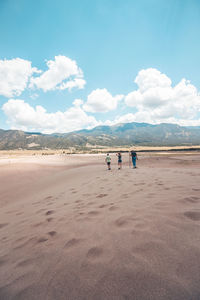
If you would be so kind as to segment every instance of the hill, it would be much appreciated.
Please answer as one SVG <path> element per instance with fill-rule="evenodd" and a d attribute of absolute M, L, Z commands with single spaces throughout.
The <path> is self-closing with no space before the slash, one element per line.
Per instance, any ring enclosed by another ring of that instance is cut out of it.
<path fill-rule="evenodd" d="M 113 146 L 129 146 L 133 145 L 148 146 L 167 146 L 188 145 L 186 146 L 195 145 L 200 145 L 200 127 L 185 127 L 174 124 L 162 124 L 154 125 L 146 123 L 134 123 L 125 123 L 112 126 L 99 126 L 89 130 L 86 129 L 69 133 L 44 134 L 36 132 L 25 132 L 18 130 L 4 130 L 0 129 L 0 150 L 15 149 L 43 149 L 47 148 L 54 149 L 59 149 L 73 147 L 94 147 L 95 145 L 112 147 Z"/>

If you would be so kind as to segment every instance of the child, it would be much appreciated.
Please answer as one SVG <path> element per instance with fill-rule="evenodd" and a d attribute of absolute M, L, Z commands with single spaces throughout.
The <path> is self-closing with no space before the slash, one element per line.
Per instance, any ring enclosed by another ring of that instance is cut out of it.
<path fill-rule="evenodd" d="M 108 170 L 111 170 L 111 165 L 110 167 L 111 163 L 111 156 L 110 158 L 109 153 L 107 153 L 107 155 L 105 159 L 106 162 L 108 167 Z"/>
<path fill-rule="evenodd" d="M 119 151 L 116 155 L 118 158 L 118 169 L 119 171 L 122 167 L 122 156 L 120 152 Z"/>

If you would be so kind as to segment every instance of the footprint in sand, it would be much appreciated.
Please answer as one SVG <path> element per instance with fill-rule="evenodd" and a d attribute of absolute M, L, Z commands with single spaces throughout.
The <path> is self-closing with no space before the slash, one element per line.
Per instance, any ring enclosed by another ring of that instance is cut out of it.
<path fill-rule="evenodd" d="M 104 208 L 108 206 L 109 205 L 103 204 L 98 207 L 99 208 Z"/>
<path fill-rule="evenodd" d="M 45 199 L 44 197 L 44 200 L 48 200 L 53 199 L 53 196 L 49 195 L 51 196 L 47 196 Z"/>
<path fill-rule="evenodd" d="M 84 201 L 81 200 L 76 200 L 75 203 L 80 203 Z"/>
<path fill-rule="evenodd" d="M 114 211 L 118 210 L 118 207 L 114 206 L 112 206 L 108 209 L 111 211 Z"/>
<path fill-rule="evenodd" d="M 47 222 L 51 222 L 53 219 L 54 218 L 47 218 Z"/>
<path fill-rule="evenodd" d="M 65 244 L 64 248 L 69 248 L 79 245 L 82 240 L 80 239 L 74 238 L 70 240 Z"/>
<path fill-rule="evenodd" d="M 191 189 L 194 191 L 200 191 L 200 189 L 196 188 Z"/>
<path fill-rule="evenodd" d="M 129 225 L 132 220 L 133 219 L 128 216 L 123 216 L 119 218 L 115 221 L 115 225 L 120 228 L 124 227 L 128 225 Z"/>
<path fill-rule="evenodd" d="M 200 219 L 200 212 L 192 211 L 188 211 L 184 213 L 185 216 L 194 221 L 199 221 Z"/>
<path fill-rule="evenodd" d="M 46 215 L 50 215 L 54 213 L 54 210 L 50 210 L 45 213 Z"/>
<path fill-rule="evenodd" d="M 100 212 L 96 211 L 91 211 L 87 213 L 89 214 L 87 215 L 95 216 L 100 214 Z"/>
<path fill-rule="evenodd" d="M 7 263 L 8 260 L 6 255 L 2 256 L 0 258 L 0 266 L 2 266 Z"/>
<path fill-rule="evenodd" d="M 0 229 L 5 227 L 6 226 L 10 224 L 8 223 L 1 223 L 0 225 Z"/>
<path fill-rule="evenodd" d="M 47 241 L 49 239 L 45 237 L 42 237 L 38 239 L 37 242 L 38 243 L 42 243 Z"/>
<path fill-rule="evenodd" d="M 48 236 L 49 234 L 52 238 L 53 237 L 58 233 L 55 231 L 52 231 L 48 232 Z"/>
<path fill-rule="evenodd" d="M 98 258 L 102 255 L 103 251 L 103 249 L 99 247 L 93 247 L 89 249 L 87 253 L 87 258 L 89 259 L 93 259 L 91 260 Z"/>
<path fill-rule="evenodd" d="M 95 197 L 97 198 L 102 198 L 107 196 L 109 194 L 100 194 Z"/>
<path fill-rule="evenodd" d="M 84 215 L 84 212 L 79 212 L 79 215 Z"/>
<path fill-rule="evenodd" d="M 187 197 L 181 200 L 181 202 L 188 203 L 199 203 L 200 201 L 200 199 L 197 197 L 192 197 L 194 196 L 190 197 Z"/>
<path fill-rule="evenodd" d="M 20 212 L 16 213 L 16 216 L 22 215 L 23 213 L 24 212 Z"/>

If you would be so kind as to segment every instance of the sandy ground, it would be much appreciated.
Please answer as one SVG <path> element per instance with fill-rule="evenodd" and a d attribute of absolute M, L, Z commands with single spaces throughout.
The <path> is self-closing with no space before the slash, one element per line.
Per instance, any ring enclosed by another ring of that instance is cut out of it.
<path fill-rule="evenodd" d="M 200 154 L 190 155 L 176 153 L 163 155 L 147 154 L 139 156 L 137 169 L 129 169 L 127 155 L 123 156 L 124 165 L 122 170 L 117 170 L 116 157 L 112 155 L 112 170 L 107 172 L 103 155 L 83 156 L 22 157 L 11 159 L 0 158 L 0 300 L 18 299 L 31 300 L 130 300 L 200 300 L 200 294 L 200 158 Z"/>

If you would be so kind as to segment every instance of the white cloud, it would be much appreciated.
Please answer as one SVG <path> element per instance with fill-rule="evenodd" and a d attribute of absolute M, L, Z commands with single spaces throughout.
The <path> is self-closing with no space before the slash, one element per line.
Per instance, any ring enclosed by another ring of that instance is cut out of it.
<path fill-rule="evenodd" d="M 17 58 L 9 60 L 0 60 L 0 95 L 7 97 L 19 96 L 25 89 L 27 86 L 27 84 L 31 75 L 36 72 L 36 73 L 41 72 L 36 69 L 37 68 L 32 68 L 31 63 L 31 62 L 23 59 Z"/>
<path fill-rule="evenodd" d="M 55 60 L 51 60 L 47 61 L 48 70 L 42 73 L 41 76 L 37 77 L 32 77 L 30 81 L 30 88 L 36 88 L 41 89 L 46 92 L 47 91 L 59 89 L 60 90 L 67 89 L 71 90 L 71 89 L 76 87 L 80 89 L 83 89 L 86 82 L 83 78 L 83 74 L 82 70 L 78 67 L 76 61 L 72 60 L 69 58 L 65 56 L 57 55 L 59 56 L 55 56 Z"/>
<path fill-rule="evenodd" d="M 138 85 L 138 89 L 128 94 L 125 98 L 125 103 L 130 107 L 134 107 L 137 109 L 137 113 L 132 116 L 134 121 L 140 120 L 144 122 L 157 123 L 168 122 L 180 124 L 189 124 L 196 119 L 198 122 L 198 113 L 200 110 L 200 95 L 195 86 L 191 84 L 188 80 L 182 79 L 177 85 L 173 87 L 170 78 L 155 69 L 147 69 L 139 72 L 135 81 Z"/>
<path fill-rule="evenodd" d="M 163 123 L 174 123 L 186 126 L 195 125 L 200 126 L 200 95 L 196 87 L 187 80 L 183 78 L 177 85 L 172 86 L 171 79 L 157 70 L 152 69 L 141 70 L 134 81 L 138 85 L 138 89 L 131 92 L 125 98 L 125 102 L 128 107 L 133 107 L 137 113 L 128 112 L 130 113 L 120 116 L 116 116 L 115 120 L 97 121 L 94 116 L 90 116 L 86 112 L 96 113 L 97 112 L 108 112 L 116 109 L 120 100 L 125 97 L 121 95 L 112 96 L 106 89 L 98 89 L 94 90 L 89 94 L 85 103 L 80 99 L 75 99 L 72 107 L 63 112 L 59 111 L 53 113 L 49 113 L 41 105 L 34 107 L 22 100 L 17 100 L 11 99 L 2 106 L 2 109 L 8 118 L 8 121 L 12 129 L 19 129 L 33 131 L 39 131 L 48 133 L 55 132 L 67 132 L 77 130 L 84 128 L 91 128 L 101 124 L 112 125 L 119 123 L 136 122 L 145 122 L 154 124 Z M 31 77 L 34 72 L 40 72 L 36 69 L 31 67 L 31 62 L 19 59 L 0 61 L 0 94 L 7 97 L 21 94 L 31 79 L 31 87 L 42 88 L 44 91 L 56 89 L 71 89 L 74 87 L 83 88 L 85 83 L 82 72 L 75 62 L 63 56 L 56 56 L 54 61 L 49 61 L 48 64 L 49 69 L 40 76 L 35 78 Z M 33 98 L 38 95 L 32 95 Z"/>
<path fill-rule="evenodd" d="M 17 100 L 11 99 L 2 106 L 2 109 L 8 118 L 8 122 L 12 129 L 19 129 L 27 131 L 37 131 L 45 133 L 60 132 L 68 132 L 85 128 L 89 128 L 97 126 L 99 124 L 94 117 L 86 114 L 81 107 L 82 103 L 80 99 L 76 99 L 73 106 L 64 112 L 58 111 L 54 113 L 49 113 L 41 106 L 36 106 L 35 108 L 31 106 L 23 100 Z"/>
<path fill-rule="evenodd" d="M 150 114 L 147 112 L 137 112 L 135 113 L 129 113 L 119 116 L 118 116 L 113 120 L 112 121 L 110 120 L 105 121 L 105 125 L 109 125 L 110 126 L 115 125 L 121 123 L 126 123 L 137 122 L 141 123 L 144 122 L 149 123 L 153 123 Z"/>
<path fill-rule="evenodd" d="M 84 103 L 82 99 L 76 99 L 73 101 L 73 105 L 76 107 L 81 107 L 79 106 L 83 105 L 83 103 Z"/>
<path fill-rule="evenodd" d="M 171 86 L 171 82 L 170 78 L 163 74 L 158 70 L 154 68 L 149 68 L 144 70 L 139 71 L 139 72 L 135 80 L 135 82 L 138 86 L 140 91 L 143 92 L 149 89 L 157 87 L 164 88 L 170 87 Z"/>
<path fill-rule="evenodd" d="M 125 96 L 121 95 L 117 95 L 113 97 L 107 90 L 107 89 L 103 88 L 105 89 L 97 89 L 93 91 L 88 95 L 87 100 L 83 107 L 85 111 L 96 113 L 94 112 L 107 112 L 116 109 L 119 101 Z"/>
<path fill-rule="evenodd" d="M 79 89 L 83 89 L 86 83 L 86 81 L 84 79 L 80 78 L 76 78 L 73 80 L 71 80 L 60 85 L 59 88 L 60 90 L 69 89 L 69 91 L 73 90 L 71 89 L 77 87 Z"/>

